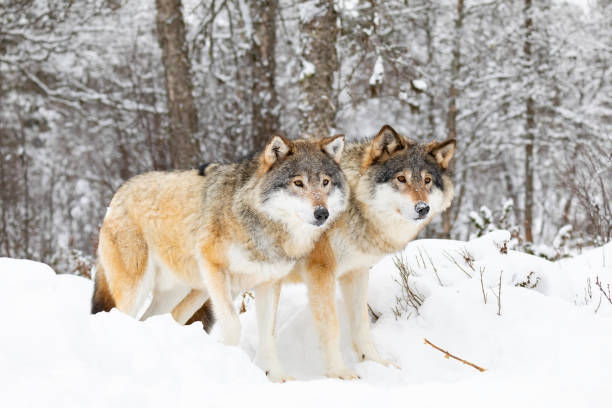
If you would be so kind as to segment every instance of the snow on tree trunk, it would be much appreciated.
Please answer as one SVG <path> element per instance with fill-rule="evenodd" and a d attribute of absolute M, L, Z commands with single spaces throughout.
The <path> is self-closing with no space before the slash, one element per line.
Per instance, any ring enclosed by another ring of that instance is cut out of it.
<path fill-rule="evenodd" d="M 278 100 L 275 81 L 276 60 L 275 56 L 276 40 L 276 17 L 278 6 L 278 0 L 263 0 L 249 2 L 249 12 L 253 28 L 251 39 L 252 73 L 252 120 L 253 150 L 259 150 L 263 148 L 272 134 L 280 129 Z"/>
<path fill-rule="evenodd" d="M 169 144 L 171 164 L 173 168 L 186 168 L 197 164 L 199 153 L 199 144 L 196 137 L 198 118 L 192 94 L 192 82 L 185 30 L 180 0 L 156 0 L 157 16 L 157 33 L 162 53 L 162 62 L 164 67 L 167 98 L 167 107 L 169 115 L 171 140 Z"/>
<path fill-rule="evenodd" d="M 299 109 L 300 113 L 300 131 L 304 134 L 316 136 L 326 136 L 334 125 L 336 107 L 332 100 L 334 75 L 339 66 L 336 48 L 336 39 L 338 34 L 337 19 L 337 14 L 332 0 L 311 0 L 300 3 L 300 51 L 303 69 L 300 76 L 301 94 Z"/>

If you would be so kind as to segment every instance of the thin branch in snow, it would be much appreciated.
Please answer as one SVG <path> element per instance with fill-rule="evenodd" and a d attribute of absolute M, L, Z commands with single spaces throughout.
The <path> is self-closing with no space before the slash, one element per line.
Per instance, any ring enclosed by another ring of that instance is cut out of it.
<path fill-rule="evenodd" d="M 444 358 L 451 358 L 461 362 L 474 368 L 482 372 L 486 371 L 486 369 L 468 361 L 458 357 L 439 347 L 430 342 L 427 338 L 424 338 L 424 340 L 425 344 L 429 345 L 435 349 L 445 354 Z"/>
<path fill-rule="evenodd" d="M 612 294 L 610 284 L 607 284 L 607 293 L 606 291 L 603 287 L 601 281 L 600 281 L 598 276 L 596 276 L 596 285 L 600 290 L 601 292 L 611 305 L 612 303 Z"/>

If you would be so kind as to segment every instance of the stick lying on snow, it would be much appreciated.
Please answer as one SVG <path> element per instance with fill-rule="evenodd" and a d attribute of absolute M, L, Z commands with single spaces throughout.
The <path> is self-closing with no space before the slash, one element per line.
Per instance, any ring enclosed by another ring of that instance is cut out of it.
<path fill-rule="evenodd" d="M 470 362 L 453 355 L 447 351 L 435 345 L 425 338 L 424 341 L 425 343 L 442 352 L 445 354 L 445 358 L 452 358 L 461 362 L 468 365 L 473 367 L 481 372 L 487 371 L 485 369 L 474 364 Z"/>

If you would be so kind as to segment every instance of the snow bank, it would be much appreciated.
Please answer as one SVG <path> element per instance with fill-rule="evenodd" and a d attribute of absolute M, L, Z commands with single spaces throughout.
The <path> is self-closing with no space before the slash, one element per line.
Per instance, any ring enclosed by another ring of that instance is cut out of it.
<path fill-rule="evenodd" d="M 373 336 L 381 354 L 401 364 L 401 370 L 358 361 L 350 346 L 343 305 L 338 297 L 342 334 L 342 349 L 345 359 L 363 379 L 350 382 L 326 379 L 303 286 L 285 286 L 279 306 L 278 339 L 280 357 L 288 372 L 299 380 L 286 384 L 272 384 L 252 362 L 258 337 L 252 303 L 242 315 L 243 333 L 240 348 L 220 345 L 216 330 L 209 337 L 198 324 L 186 327 L 178 326 L 167 314 L 140 323 L 116 311 L 91 316 L 88 312 L 92 283 L 82 278 L 55 274 L 48 266 L 30 261 L 0 258 L 0 406 L 94 407 L 157 406 L 311 406 L 370 406 L 377 405 L 438 407 L 449 403 L 455 406 L 575 406 L 605 407 L 612 374 L 612 308 L 594 282 L 612 283 L 612 243 L 580 256 L 554 263 L 503 248 L 508 233 L 498 231 L 469 242 L 422 240 L 412 242 L 400 256 L 411 269 L 411 281 L 425 300 L 419 309 L 406 312 L 396 319 L 392 310 L 401 291 L 398 271 L 391 256 L 372 269 L 368 303 L 381 318 L 373 325 Z M 488 369 L 483 373 L 449 358 L 423 343 L 424 338 L 456 355 Z M 497 299 L 501 274 L 501 317 Z"/>

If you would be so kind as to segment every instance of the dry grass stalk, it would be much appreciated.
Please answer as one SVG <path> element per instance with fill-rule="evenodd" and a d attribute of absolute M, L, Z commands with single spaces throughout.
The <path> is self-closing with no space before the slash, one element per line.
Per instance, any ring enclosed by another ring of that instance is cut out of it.
<path fill-rule="evenodd" d="M 447 252 L 448 251 L 443 251 L 444 256 L 448 259 L 456 266 L 465 274 L 470 278 L 472 278 L 472 275 L 468 272 L 461 266 L 459 264 L 452 255 Z"/>
<path fill-rule="evenodd" d="M 486 292 L 484 288 L 483 276 L 486 268 L 482 267 L 480 269 L 480 279 L 481 287 L 484 303 L 485 304 L 487 304 L 487 299 Z"/>

